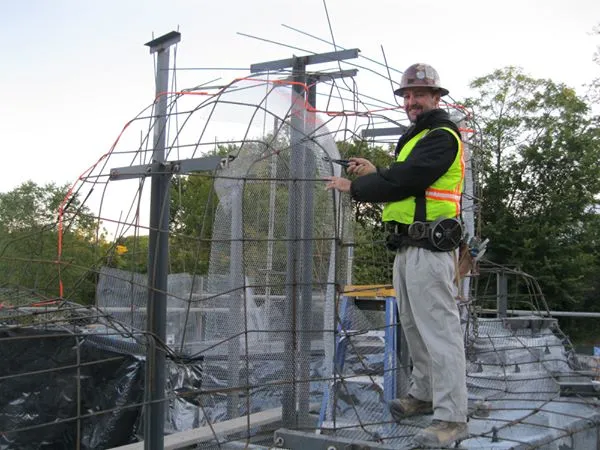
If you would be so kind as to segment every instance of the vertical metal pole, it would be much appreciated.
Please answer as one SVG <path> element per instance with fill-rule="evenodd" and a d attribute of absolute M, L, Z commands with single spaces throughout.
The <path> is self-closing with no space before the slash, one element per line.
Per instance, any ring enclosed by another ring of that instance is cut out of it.
<path fill-rule="evenodd" d="M 300 223 L 299 210 L 300 198 L 299 179 L 302 173 L 301 168 L 302 159 L 301 150 L 301 142 L 304 126 L 304 87 L 295 83 L 292 88 L 290 128 L 291 151 L 290 160 L 290 181 L 288 181 L 287 260 L 286 277 L 286 287 L 285 330 L 291 330 L 285 341 L 285 365 L 291 372 L 284 389 L 282 403 L 282 421 L 284 427 L 296 427 L 296 412 L 297 390 L 296 381 L 297 375 L 296 344 L 297 322 L 297 302 L 299 291 L 298 287 L 299 279 L 299 249 Z M 293 71 L 294 75 L 294 81 L 304 80 L 305 66 L 303 59 L 294 57 Z"/>
<path fill-rule="evenodd" d="M 498 317 L 507 317 L 508 288 L 507 279 L 506 274 L 503 269 L 497 272 L 497 303 Z"/>
<path fill-rule="evenodd" d="M 398 396 L 396 394 L 398 385 L 397 378 L 397 335 L 398 331 L 397 322 L 397 299 L 394 297 L 385 297 L 385 329 L 384 334 L 385 338 L 384 355 L 384 399 L 387 403 Z"/>
<path fill-rule="evenodd" d="M 81 386 L 82 379 L 81 368 L 81 346 L 82 342 L 77 336 L 75 339 L 76 351 L 77 375 L 77 387 L 76 385 L 77 393 L 77 420 L 76 427 L 77 425 L 76 436 L 76 450 L 80 450 L 81 446 L 82 429 L 81 414 L 82 397 Z"/>
<path fill-rule="evenodd" d="M 307 81 L 308 88 L 307 97 L 307 101 L 309 105 L 316 109 L 316 99 L 317 89 L 316 91 L 317 79 L 314 77 L 308 77 L 306 83 Z"/>
<path fill-rule="evenodd" d="M 271 315 L 272 311 L 271 298 L 271 282 L 270 275 L 272 271 L 273 265 L 274 233 L 275 225 L 275 208 L 277 189 L 277 160 L 278 156 L 275 153 L 270 158 L 270 172 L 269 195 L 269 209 L 268 226 L 267 249 L 267 259 L 265 277 L 265 303 L 267 316 L 269 319 L 269 331 L 271 328 Z M 272 139 L 278 149 L 277 139 L 278 121 L 277 117 L 274 117 L 273 132 Z M 265 334 L 265 338 L 268 338 L 269 334 Z M 263 339 L 260 334 L 259 339 Z"/>
<path fill-rule="evenodd" d="M 464 186 L 462 199 L 461 212 L 462 218 L 469 238 L 473 238 L 475 234 L 474 197 L 474 186 L 472 160 L 471 150 L 468 144 L 466 133 L 462 133 L 463 147 L 463 154 L 465 166 L 465 171 Z M 470 300 L 470 277 L 465 277 L 460 287 L 462 292 L 458 293 L 463 296 L 466 300 Z"/>
<path fill-rule="evenodd" d="M 230 238 L 230 281 L 229 310 L 232 323 L 244 327 L 245 321 L 243 315 L 243 303 L 244 295 L 242 291 L 244 283 L 243 270 L 243 254 L 242 241 L 243 227 L 242 223 L 243 215 L 243 196 L 241 181 L 232 190 L 232 209 Z M 227 410 L 229 419 L 239 417 L 239 393 L 237 389 L 240 385 L 240 366 L 241 362 L 240 347 L 240 336 L 237 335 L 228 340 L 228 386 L 232 389 L 227 398 Z"/>
<path fill-rule="evenodd" d="M 313 266 L 313 235 L 314 215 L 313 198 L 314 180 L 316 176 L 316 164 L 312 146 L 308 144 L 305 138 L 313 133 L 316 116 L 314 112 L 308 112 L 304 104 L 303 111 L 302 138 L 304 142 L 299 147 L 302 159 L 301 168 L 301 192 L 302 196 L 301 203 L 301 265 L 302 271 L 300 276 L 302 289 L 299 312 L 300 326 L 298 338 L 299 356 L 299 379 L 307 381 L 298 384 L 298 423 L 300 427 L 309 426 L 309 422 L 310 366 L 312 318 L 312 298 L 313 288 L 312 284 Z M 314 108 L 316 100 L 316 80 L 312 79 L 308 82 L 310 86 L 307 95 L 307 100 Z M 300 73 L 298 81 L 305 82 L 299 78 L 305 78 Z"/>
<path fill-rule="evenodd" d="M 411 359 L 406 337 L 402 327 L 401 327 L 399 320 L 397 323 L 396 342 L 396 347 L 400 365 L 398 371 L 396 378 L 396 391 L 400 397 L 404 396 L 407 394 L 410 387 L 411 367 L 410 368 Z M 398 305 L 399 299 L 396 299 L 396 310 L 399 315 L 399 310 Z"/>
<path fill-rule="evenodd" d="M 169 182 L 171 178 L 167 174 L 154 173 L 151 178 L 150 230 L 149 235 L 148 276 L 147 331 L 161 342 L 166 342 L 167 282 L 168 268 Z M 164 449 L 166 354 L 161 345 L 148 346 L 146 386 L 149 401 L 145 413 L 144 443 L 145 449 Z M 154 147 L 152 161 L 154 168 L 163 167 L 165 160 L 167 114 L 167 98 L 165 94 L 168 90 L 169 48 L 171 44 L 179 41 L 179 33 L 173 33 L 148 43 L 152 53 L 157 53 L 156 80 L 156 98 L 155 119 L 153 129 Z"/>

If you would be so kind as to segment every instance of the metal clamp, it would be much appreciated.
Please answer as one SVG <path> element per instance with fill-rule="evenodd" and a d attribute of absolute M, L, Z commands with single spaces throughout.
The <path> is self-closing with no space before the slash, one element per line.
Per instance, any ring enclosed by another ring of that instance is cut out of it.
<path fill-rule="evenodd" d="M 414 240 L 419 240 L 423 239 L 427 237 L 427 232 L 428 226 L 425 222 L 415 221 L 409 225 L 407 231 L 408 237 Z"/>

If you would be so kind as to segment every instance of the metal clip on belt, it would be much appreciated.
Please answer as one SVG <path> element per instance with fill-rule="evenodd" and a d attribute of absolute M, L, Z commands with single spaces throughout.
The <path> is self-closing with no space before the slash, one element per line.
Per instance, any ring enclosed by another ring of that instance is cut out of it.
<path fill-rule="evenodd" d="M 428 234 L 429 227 L 429 223 L 416 221 L 409 225 L 407 233 L 410 238 L 415 240 L 419 240 L 427 238 Z"/>

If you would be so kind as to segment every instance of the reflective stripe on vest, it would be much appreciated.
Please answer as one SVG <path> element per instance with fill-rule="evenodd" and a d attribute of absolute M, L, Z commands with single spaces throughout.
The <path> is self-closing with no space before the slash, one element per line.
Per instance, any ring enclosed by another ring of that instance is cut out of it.
<path fill-rule="evenodd" d="M 461 196 L 463 187 L 464 173 L 463 144 L 459 136 L 452 128 L 442 127 L 433 129 L 443 129 L 449 132 L 458 140 L 458 150 L 455 158 L 449 169 L 425 191 L 426 207 L 426 221 L 433 221 L 441 217 L 458 217 L 460 213 Z M 402 200 L 385 204 L 382 216 L 383 222 L 392 221 L 408 224 L 414 222 L 415 210 L 415 197 L 411 196 Z M 401 148 L 397 158 L 397 162 L 404 161 L 418 142 L 433 130 L 426 129 L 414 136 Z"/>

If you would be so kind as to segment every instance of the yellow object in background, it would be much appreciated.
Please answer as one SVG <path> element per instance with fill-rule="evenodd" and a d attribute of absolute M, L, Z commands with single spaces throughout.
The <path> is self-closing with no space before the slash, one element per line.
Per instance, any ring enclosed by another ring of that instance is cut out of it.
<path fill-rule="evenodd" d="M 121 255 L 128 252 L 128 250 L 126 246 L 122 245 L 116 245 L 115 250 L 116 248 L 116 253 L 119 255 Z"/>

